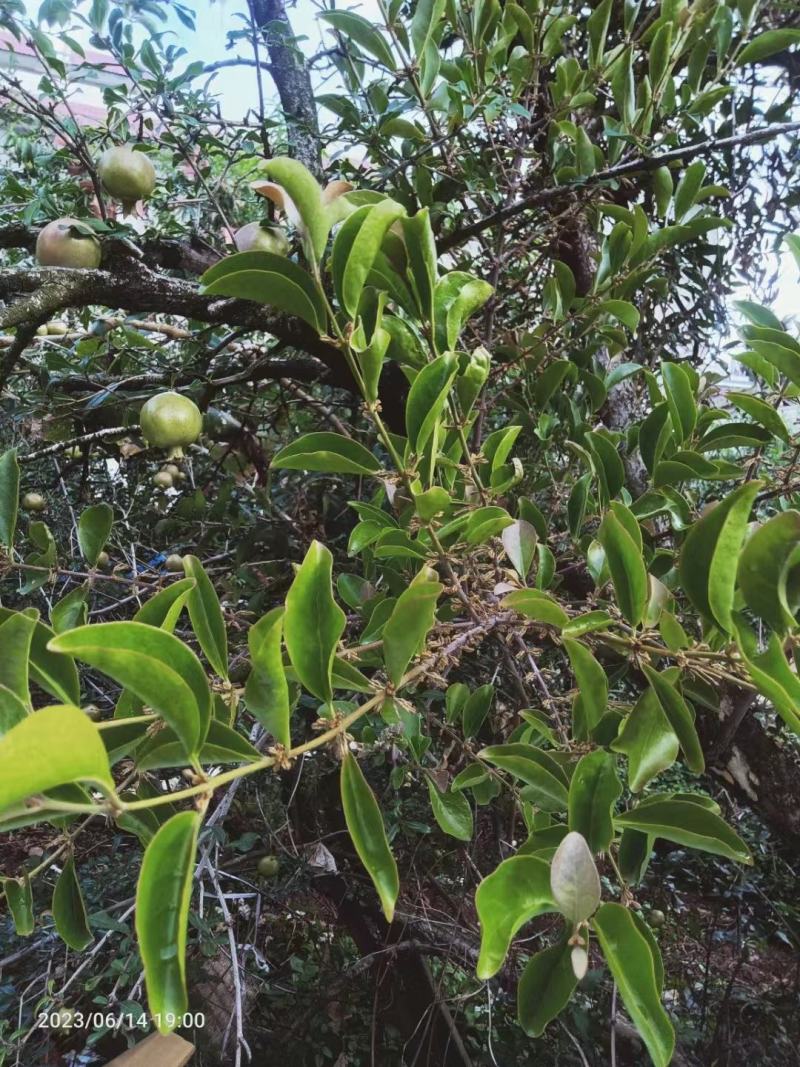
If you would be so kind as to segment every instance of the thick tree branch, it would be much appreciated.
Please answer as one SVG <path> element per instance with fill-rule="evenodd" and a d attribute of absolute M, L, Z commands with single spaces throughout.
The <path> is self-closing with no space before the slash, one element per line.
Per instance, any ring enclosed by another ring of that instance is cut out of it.
<path fill-rule="evenodd" d="M 287 126 L 287 136 L 290 154 L 305 164 L 317 177 L 321 177 L 322 170 L 318 119 L 312 84 L 302 54 L 294 42 L 294 35 L 283 0 L 247 0 L 253 23 L 262 31 L 271 62 L 268 69 L 277 89 Z"/>
<path fill-rule="evenodd" d="M 731 148 L 763 143 L 781 136 L 800 131 L 800 121 L 768 126 L 739 135 L 718 139 L 713 138 L 656 155 L 637 158 L 598 172 L 579 181 L 537 190 L 488 215 L 468 226 L 457 229 L 436 242 L 440 253 L 460 245 L 486 230 L 506 222 L 531 208 L 546 204 L 553 200 L 564 197 L 566 193 L 595 186 L 618 178 L 649 171 L 674 163 L 686 163 L 698 157 L 724 151 Z"/>

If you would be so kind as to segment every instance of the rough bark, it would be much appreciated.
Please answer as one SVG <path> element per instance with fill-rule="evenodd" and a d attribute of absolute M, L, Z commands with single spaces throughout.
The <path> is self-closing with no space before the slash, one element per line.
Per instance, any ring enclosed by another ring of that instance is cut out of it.
<path fill-rule="evenodd" d="M 270 60 L 269 72 L 277 89 L 287 128 L 287 140 L 290 154 L 305 164 L 319 178 L 322 172 L 318 118 L 310 76 L 303 59 L 293 41 L 294 35 L 283 0 L 247 0 L 253 22 L 262 32 Z"/>

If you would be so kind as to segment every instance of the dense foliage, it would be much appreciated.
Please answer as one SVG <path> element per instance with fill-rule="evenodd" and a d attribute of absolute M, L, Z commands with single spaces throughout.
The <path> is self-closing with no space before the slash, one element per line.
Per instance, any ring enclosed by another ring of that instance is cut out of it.
<path fill-rule="evenodd" d="M 0 822 L 8 927 L 9 962 L 43 960 L 63 941 L 58 970 L 6 988 L 5 1052 L 69 1050 L 87 1064 L 154 1029 L 191 1035 L 204 1062 L 259 1062 L 266 1048 L 288 1063 L 704 1062 L 721 1035 L 695 982 L 681 983 L 661 959 L 667 908 L 702 924 L 701 885 L 714 899 L 761 894 L 772 909 L 770 932 L 797 948 L 797 913 L 766 882 L 797 860 L 800 558 L 796 429 L 800 339 L 767 305 L 778 251 L 800 258 L 792 223 L 798 187 L 796 12 L 747 0 L 545 6 L 537 0 L 378 0 L 379 20 L 346 10 L 320 10 L 329 45 L 312 58 L 295 38 L 282 0 L 225 8 L 231 58 L 211 64 L 191 56 L 192 10 L 147 0 L 45 0 L 34 20 L 13 0 L 0 13 L 11 51 L 1 71 L 0 276 Z M 253 81 L 253 106 L 236 121 L 220 110 L 213 74 L 228 64 Z M 796 1036 L 777 996 L 767 1026 L 761 1062 L 787 1062 Z M 104 121 L 79 121 L 75 100 L 89 82 L 103 85 Z M 25 79 L 23 57 L 42 65 L 38 84 Z"/>

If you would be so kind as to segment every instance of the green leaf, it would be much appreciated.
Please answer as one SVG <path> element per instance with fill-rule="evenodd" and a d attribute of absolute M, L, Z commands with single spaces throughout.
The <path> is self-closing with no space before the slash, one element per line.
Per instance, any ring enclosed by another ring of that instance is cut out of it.
<path fill-rule="evenodd" d="M 676 687 L 660 672 L 643 663 L 642 669 L 671 727 L 678 739 L 687 765 L 692 772 L 699 774 L 706 770 L 702 747 L 696 730 L 693 713 Z"/>
<path fill-rule="evenodd" d="M 715 813 L 697 804 L 681 800 L 661 800 L 654 798 L 614 818 L 615 825 L 621 829 L 631 828 L 692 848 L 724 856 L 740 863 L 752 863 L 750 852 L 739 836 Z"/>
<path fill-rule="evenodd" d="M 462 792 L 441 792 L 429 776 L 427 782 L 431 806 L 436 821 L 443 832 L 459 840 L 466 841 L 471 840 L 473 832 L 473 818 L 471 809 L 468 801 Z"/>
<path fill-rule="evenodd" d="M 562 628 L 568 623 L 569 618 L 564 610 L 552 596 L 538 589 L 526 589 L 512 591 L 501 602 L 501 607 L 513 609 L 526 617 L 536 621 Z"/>
<path fill-rule="evenodd" d="M 393 685 L 398 685 L 411 659 L 423 650 L 426 637 L 434 622 L 437 600 L 443 588 L 442 583 L 429 579 L 436 574 L 429 568 L 423 568 L 409 586 L 398 598 L 383 630 L 383 652 L 388 676 Z"/>
<path fill-rule="evenodd" d="M 261 759 L 261 753 L 234 729 L 218 718 L 212 718 L 207 734 L 198 754 L 198 762 L 202 765 L 217 763 L 250 763 Z M 168 726 L 151 737 L 145 738 L 136 748 L 136 764 L 139 771 L 166 767 L 180 767 L 185 761 L 184 750 L 173 731 Z M 124 727 L 125 719 L 118 721 Z M 109 731 L 103 730 L 104 735 Z"/>
<path fill-rule="evenodd" d="M 571 962 L 571 947 L 565 940 L 558 944 L 540 951 L 530 958 L 519 980 L 517 993 L 518 1015 L 520 1024 L 527 1034 L 534 1037 L 539 1037 L 551 1021 L 557 1017 L 569 1001 L 577 984 Z"/>
<path fill-rule="evenodd" d="M 399 888 L 399 879 L 397 867 L 389 845 L 380 809 L 356 759 L 348 750 L 342 760 L 340 783 L 343 809 L 348 830 L 357 853 L 374 884 L 379 896 L 383 912 L 388 922 L 392 921 Z"/>
<path fill-rule="evenodd" d="M 662 166 L 653 171 L 651 176 L 657 214 L 662 221 L 666 216 L 673 194 L 673 181 L 671 173 L 668 167 Z"/>
<path fill-rule="evenodd" d="M 590 431 L 585 434 L 586 444 L 592 455 L 600 488 L 601 496 L 606 504 L 612 500 L 619 492 L 625 481 L 625 472 L 623 463 L 615 445 L 602 433 Z"/>
<path fill-rule="evenodd" d="M 414 49 L 415 57 L 419 61 L 431 36 L 437 29 L 445 10 L 445 0 L 418 0 L 410 26 L 410 34 Z"/>
<path fill-rule="evenodd" d="M 30 708 L 29 679 L 29 662 L 31 645 L 34 631 L 38 618 L 38 612 L 33 608 L 25 611 L 11 614 L 0 626 L 0 685 L 11 691 L 26 708 Z"/>
<path fill-rule="evenodd" d="M 89 926 L 83 896 L 75 871 L 73 857 L 69 856 L 57 880 L 52 899 L 52 912 L 57 932 L 63 941 L 76 952 L 81 952 L 94 940 Z"/>
<path fill-rule="evenodd" d="M 788 510 L 774 516 L 756 530 L 746 543 L 740 557 L 737 580 L 749 608 L 780 634 L 795 626 L 796 597 L 790 605 L 787 589 L 787 579 L 791 570 L 800 560 L 800 511 Z"/>
<path fill-rule="evenodd" d="M 450 724 L 457 722 L 461 715 L 466 702 L 469 697 L 469 689 L 464 683 L 456 682 L 450 685 L 447 690 L 445 696 L 446 721 Z"/>
<path fill-rule="evenodd" d="M 584 837 L 578 832 L 570 831 L 560 843 L 552 860 L 550 870 L 550 880 L 552 897 L 561 912 L 573 927 L 589 918 L 599 906 L 601 897 L 601 888 L 599 876 L 594 860 Z"/>
<path fill-rule="evenodd" d="M 107 503 L 99 503 L 86 508 L 81 514 L 78 521 L 78 539 L 81 552 L 86 560 L 90 567 L 94 567 L 100 554 L 103 550 L 110 534 L 113 523 L 113 510 Z"/>
<path fill-rule="evenodd" d="M 613 750 L 626 754 L 628 758 L 628 783 L 632 792 L 639 792 L 656 776 L 675 762 L 679 749 L 679 741 L 660 704 L 654 690 L 648 689 L 642 695 L 624 721 L 618 737 L 611 745 Z"/>
<path fill-rule="evenodd" d="M 481 686 L 469 695 L 464 705 L 462 713 L 462 726 L 464 737 L 468 738 L 476 735 L 480 729 L 489 711 L 494 695 L 494 686 L 490 683 Z"/>
<path fill-rule="evenodd" d="M 173 582 L 149 598 L 136 613 L 133 618 L 134 621 L 166 630 L 171 633 L 186 602 L 189 594 L 196 584 L 194 578 L 184 578 Z"/>
<path fill-rule="evenodd" d="M 686 371 L 678 364 L 664 362 L 661 367 L 671 421 L 676 440 L 681 443 L 692 435 L 697 421 L 697 410 L 692 383 Z"/>
<path fill-rule="evenodd" d="M 285 601 L 284 630 L 285 643 L 291 661 L 303 686 L 325 703 L 332 700 L 332 669 L 337 646 L 346 624 L 346 616 L 333 599 L 332 586 L 332 556 L 329 550 L 317 541 L 313 541 L 295 577 Z"/>
<path fill-rule="evenodd" d="M 542 859 L 520 854 L 503 861 L 492 873 L 482 880 L 476 891 L 475 902 L 481 929 L 481 943 L 476 972 L 480 980 L 490 979 L 502 966 L 514 935 L 526 922 L 540 914 L 557 910 L 550 891 L 550 868 Z"/>
<path fill-rule="evenodd" d="M 736 65 L 741 66 L 751 63 L 757 63 L 800 42 L 800 29 L 787 28 L 783 29 L 768 30 L 758 36 L 744 47 L 736 58 Z"/>
<path fill-rule="evenodd" d="M 556 812 L 567 810 L 568 796 L 565 776 L 558 763 L 544 751 L 526 743 L 516 742 L 486 747 L 478 754 L 481 758 L 508 772 L 527 784 L 529 788 L 523 791 L 524 797 L 545 811 Z"/>
<path fill-rule="evenodd" d="M 672 1026 L 661 1003 L 656 977 L 656 969 L 650 944 L 637 926 L 628 909 L 617 903 L 607 902 L 599 909 L 592 922 L 605 958 L 616 982 L 623 1002 L 647 1048 L 656 1067 L 668 1067 L 673 1055 L 675 1041 Z"/>
<path fill-rule="evenodd" d="M 318 263 L 322 258 L 326 246 L 329 228 L 329 220 L 322 198 L 322 190 L 313 175 L 300 161 L 286 157 L 275 157 L 262 164 L 261 168 L 268 178 L 277 182 L 288 195 L 297 214 L 306 238 L 305 244 L 312 260 Z M 288 212 L 291 219 L 293 213 Z"/>
<path fill-rule="evenodd" d="M 434 297 L 435 338 L 437 350 L 443 352 L 454 348 L 464 324 L 470 316 L 487 302 L 493 291 L 492 287 L 486 282 L 462 271 L 451 271 L 440 279 L 436 286 Z"/>
<path fill-rule="evenodd" d="M 21 937 L 29 936 L 33 933 L 35 924 L 32 892 L 30 880 L 26 874 L 20 878 L 3 878 L 2 886 L 13 922 L 16 934 Z"/>
<path fill-rule="evenodd" d="M 289 690 L 281 654 L 284 608 L 278 607 L 270 611 L 249 629 L 247 638 L 252 667 L 245 686 L 244 697 L 247 708 L 284 748 L 291 748 Z"/>
<path fill-rule="evenodd" d="M 423 321 L 432 321 L 434 305 L 434 293 L 438 275 L 436 246 L 428 208 L 423 208 L 413 216 L 401 219 L 409 263 L 409 272 Z"/>
<path fill-rule="evenodd" d="M 679 222 L 695 203 L 699 192 L 702 185 L 706 170 L 706 164 L 701 160 L 697 160 L 688 165 L 676 189 L 674 199 L 674 221 Z"/>
<path fill-rule="evenodd" d="M 754 338 L 749 340 L 750 347 L 769 364 L 773 366 L 794 385 L 800 387 L 800 355 L 789 343 L 791 339 L 787 337 L 787 343 L 784 345 L 771 340 L 765 340 Z M 743 357 L 740 361 L 744 362 Z"/>
<path fill-rule="evenodd" d="M 39 685 L 58 700 L 68 704 L 80 704 L 80 685 L 77 669 L 72 658 L 49 650 L 49 642 L 55 635 L 54 631 L 41 621 L 36 621 L 31 641 L 29 670 L 31 678 Z M 0 607 L 0 626 L 16 613 L 8 609 Z"/>
<path fill-rule="evenodd" d="M 523 519 L 518 519 L 512 524 L 504 528 L 501 534 L 503 546 L 512 564 L 522 580 L 524 581 L 531 567 L 534 558 L 537 540 L 536 531 L 532 525 Z"/>
<path fill-rule="evenodd" d="M 275 307 L 288 314 L 300 317 L 319 333 L 326 332 L 327 311 L 323 297 L 312 277 L 293 261 L 273 253 L 254 251 L 233 254 L 213 265 L 201 278 L 202 292 L 207 295 L 229 296 Z"/>
<path fill-rule="evenodd" d="M 187 605 L 192 628 L 208 661 L 218 676 L 227 680 L 228 673 L 227 634 L 222 610 L 215 590 L 201 562 L 196 556 L 187 555 L 183 557 L 184 570 L 187 578 L 193 579 L 195 584 L 188 592 Z"/>
<path fill-rule="evenodd" d="M 25 703 L 11 690 L 0 684 L 0 738 L 11 729 L 26 718 L 30 711 L 30 707 Z"/>
<path fill-rule="evenodd" d="M 583 756 L 575 769 L 570 783 L 568 808 L 569 812 L 569 829 L 578 833 L 587 841 L 593 853 L 608 851 L 613 837 L 612 811 L 622 792 L 622 785 L 616 771 L 616 761 L 608 752 L 598 749 Z"/>
<path fill-rule="evenodd" d="M 275 468 L 322 471 L 328 473 L 342 473 L 362 475 L 369 475 L 381 472 L 381 466 L 376 457 L 357 441 L 332 432 L 316 432 L 303 435 L 276 453 L 270 465 Z"/>
<path fill-rule="evenodd" d="M 719 502 L 692 526 L 683 545 L 678 566 L 679 578 L 684 591 L 696 609 L 706 618 L 727 634 L 732 628 L 732 614 L 738 559 L 753 502 L 763 483 L 754 480 L 746 483 Z"/>
<path fill-rule="evenodd" d="M 320 19 L 332 25 L 335 29 L 346 37 L 350 38 L 390 70 L 394 70 L 396 65 L 391 50 L 383 37 L 366 18 L 351 11 L 326 11 L 320 15 Z"/>
<path fill-rule="evenodd" d="M 438 357 L 419 371 L 412 385 L 407 399 L 405 416 L 407 437 L 412 451 L 419 454 L 423 451 L 442 413 L 458 369 L 457 359 L 451 353 Z"/>
<path fill-rule="evenodd" d="M 88 615 L 87 601 L 90 591 L 90 585 L 88 581 L 76 587 L 52 607 L 50 613 L 52 626 L 57 634 L 87 623 Z"/>
<path fill-rule="evenodd" d="M 188 757 L 195 757 L 207 731 L 211 713 L 210 692 L 204 670 L 195 654 L 174 635 L 139 622 L 112 622 L 92 624 L 65 632 L 50 640 L 50 650 L 73 654 L 113 678 L 156 712 L 173 729 L 183 745 Z"/>
<path fill-rule="evenodd" d="M 609 511 L 604 518 L 597 535 L 606 555 L 606 559 L 619 607 L 626 621 L 633 627 L 638 626 L 644 615 L 648 600 L 648 577 L 642 554 L 641 543 L 637 544 L 620 520 L 617 513 Z M 638 523 L 633 522 L 638 531 Z"/>
<path fill-rule="evenodd" d="M 113 792 L 113 784 L 105 748 L 96 727 L 78 707 L 55 705 L 33 712 L 7 732 L 0 740 L 0 812 L 30 797 L 62 784 L 83 781 L 95 783 L 107 793 Z"/>
<path fill-rule="evenodd" d="M 607 709 L 608 681 L 604 670 L 587 647 L 580 642 L 569 638 L 564 638 L 563 642 L 569 656 L 571 665 L 575 675 L 578 692 L 573 705 L 573 733 L 576 740 L 585 739 L 597 725 Z"/>
<path fill-rule="evenodd" d="M 20 473 L 16 450 L 12 449 L 5 452 L 0 456 L 0 543 L 10 551 L 12 547 L 17 522 L 19 495 Z"/>
<path fill-rule="evenodd" d="M 770 700 L 776 711 L 784 720 L 788 727 L 796 733 L 800 734 L 800 680 L 797 675 L 790 667 L 784 653 L 781 639 L 774 632 L 770 637 L 766 650 L 760 654 L 756 653 L 754 636 L 741 622 L 736 627 L 737 642 L 749 675 L 759 692 Z"/>
<path fill-rule="evenodd" d="M 788 444 L 791 439 L 788 428 L 781 417 L 773 406 L 749 394 L 743 394 L 730 392 L 726 394 L 726 398 L 733 404 L 748 415 L 773 435 Z"/>
<path fill-rule="evenodd" d="M 368 208 L 350 247 L 340 283 L 343 306 L 352 319 L 356 318 L 361 297 L 368 276 L 385 237 L 391 226 L 406 214 L 404 208 L 396 202 L 387 198 Z"/>
<path fill-rule="evenodd" d="M 189 908 L 192 889 L 192 875 L 201 817 L 197 810 L 179 812 L 161 826 L 145 850 L 137 886 L 135 922 L 140 954 L 144 968 L 149 1010 L 161 1033 L 167 1033 L 178 1025 L 188 1005 L 185 976 L 185 957 Z"/>

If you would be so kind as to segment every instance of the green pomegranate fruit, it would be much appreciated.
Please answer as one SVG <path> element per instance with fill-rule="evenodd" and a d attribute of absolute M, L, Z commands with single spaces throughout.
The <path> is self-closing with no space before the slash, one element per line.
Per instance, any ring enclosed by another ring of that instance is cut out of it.
<path fill-rule="evenodd" d="M 46 506 L 46 502 L 44 498 L 41 494 L 34 492 L 28 492 L 22 497 L 21 505 L 24 510 L 35 512 L 41 512 L 45 510 Z"/>
<path fill-rule="evenodd" d="M 174 480 L 179 478 L 182 473 L 180 469 L 176 464 L 172 463 L 167 463 L 162 469 L 168 473 L 172 476 Z"/>
<path fill-rule="evenodd" d="M 156 173 L 151 161 L 144 153 L 135 151 L 130 146 L 118 146 L 107 149 L 100 158 L 98 165 L 98 172 L 104 187 L 111 196 L 122 201 L 125 208 L 131 208 L 138 200 L 146 200 L 152 195 L 156 182 Z"/>
<path fill-rule="evenodd" d="M 110 559 L 109 554 L 105 551 L 101 551 L 98 556 L 96 562 L 96 566 L 102 569 L 107 569 L 110 563 Z"/>
<path fill-rule="evenodd" d="M 263 251 L 282 256 L 288 255 L 289 249 L 289 241 L 282 227 L 256 221 L 246 224 L 237 230 L 234 235 L 234 240 L 237 251 L 241 252 L 256 251 Z"/>
<path fill-rule="evenodd" d="M 35 255 L 40 266 L 96 269 L 100 264 L 102 255 L 99 241 L 80 220 L 70 217 L 63 217 L 48 224 L 41 230 L 37 238 Z M 81 230 L 78 235 L 73 227 Z"/>
<path fill-rule="evenodd" d="M 173 573 L 179 573 L 184 571 L 183 557 L 176 553 L 168 555 L 164 563 L 164 566 L 167 571 Z"/>
<path fill-rule="evenodd" d="M 652 927 L 657 929 L 663 927 L 666 921 L 666 917 L 663 911 L 656 909 L 650 911 L 648 918 L 649 924 Z"/>
<path fill-rule="evenodd" d="M 173 487 L 174 481 L 171 475 L 165 471 L 159 471 L 153 478 L 153 483 L 157 488 L 165 490 Z"/>
<path fill-rule="evenodd" d="M 178 458 L 183 455 L 182 447 L 195 442 L 201 433 L 202 425 L 202 414 L 192 400 L 171 390 L 151 397 L 141 408 L 140 421 L 143 435 L 150 445 L 169 450 L 169 459 Z M 172 483 L 172 474 L 168 474 Z"/>
<path fill-rule="evenodd" d="M 68 333 L 68 325 L 62 321 L 54 320 L 47 324 L 46 331 L 48 335 L 62 336 Z"/>
<path fill-rule="evenodd" d="M 260 859 L 257 868 L 258 874 L 264 878 L 273 878 L 278 874 L 280 865 L 276 856 L 265 856 Z"/>

